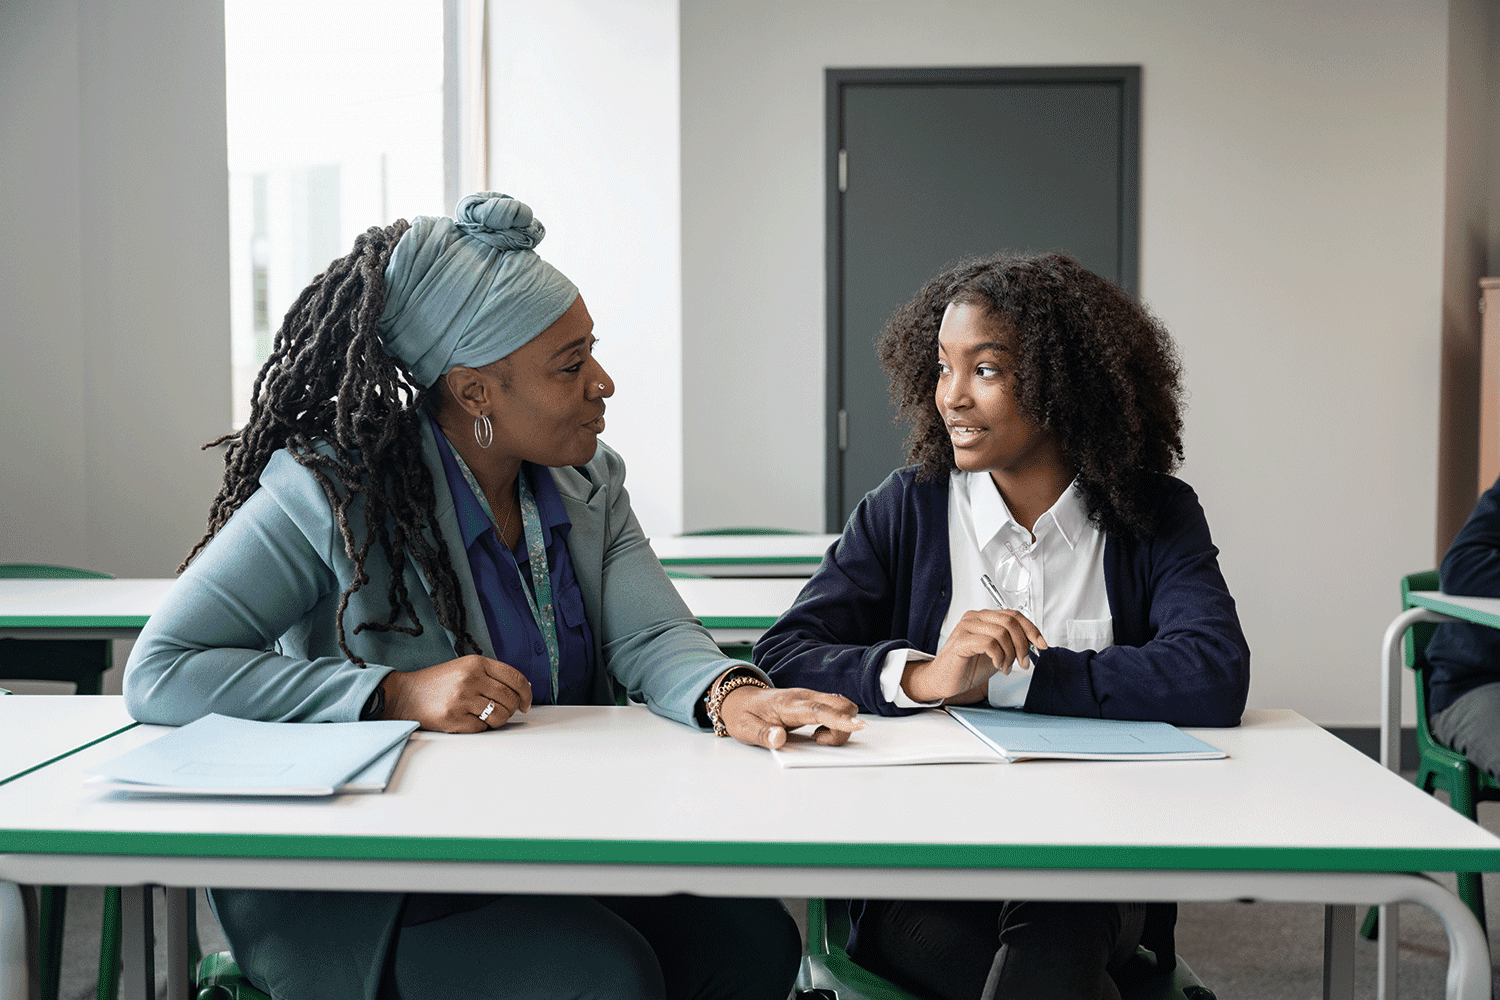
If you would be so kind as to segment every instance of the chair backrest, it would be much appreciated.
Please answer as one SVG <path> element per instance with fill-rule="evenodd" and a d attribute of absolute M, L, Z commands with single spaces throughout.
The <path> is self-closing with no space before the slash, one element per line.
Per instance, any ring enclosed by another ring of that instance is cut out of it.
<path fill-rule="evenodd" d="M 102 690 L 102 674 L 112 666 L 112 641 L 105 639 L 74 639 L 44 640 L 0 638 L 0 678 L 73 682 L 77 694 L 99 694 Z M 0 565 L 0 579 L 61 579 L 110 578 L 111 574 L 61 565 L 19 563 Z"/>
<path fill-rule="evenodd" d="M 1432 753 L 1432 748 L 1441 746 L 1432 736 L 1428 726 L 1428 710 L 1430 671 L 1425 656 L 1425 651 L 1437 627 L 1436 623 L 1424 622 L 1408 627 L 1404 645 L 1405 665 L 1414 671 L 1416 734 L 1419 753 Z M 1439 571 L 1429 570 L 1406 575 L 1401 579 L 1402 609 L 1413 607 L 1409 596 L 1413 591 L 1440 590 Z"/>

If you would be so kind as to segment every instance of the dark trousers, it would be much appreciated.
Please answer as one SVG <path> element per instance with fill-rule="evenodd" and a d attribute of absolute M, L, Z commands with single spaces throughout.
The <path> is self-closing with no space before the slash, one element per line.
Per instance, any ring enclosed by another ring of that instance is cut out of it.
<path fill-rule="evenodd" d="M 491 896 L 415 894 L 409 897 L 382 979 L 381 1000 L 484 1000 L 510 997 L 548 1000 L 787 1000 L 800 961 L 801 943 L 795 923 L 778 899 L 726 899 L 679 895 L 663 897 Z"/>
<path fill-rule="evenodd" d="M 1029 901 L 869 901 L 860 923 L 857 962 L 910 990 L 935 1000 L 1113 1000 L 1120 995 L 1109 973 L 1124 967 L 1134 954 L 1141 937 L 1145 914 L 1145 904 Z"/>

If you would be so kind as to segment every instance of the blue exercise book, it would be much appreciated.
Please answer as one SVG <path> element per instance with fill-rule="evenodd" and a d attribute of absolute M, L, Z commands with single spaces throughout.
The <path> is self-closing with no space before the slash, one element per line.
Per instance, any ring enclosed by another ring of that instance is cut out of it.
<path fill-rule="evenodd" d="M 378 721 L 343 723 L 268 723 L 211 714 L 90 770 L 96 777 L 89 782 L 106 790 L 155 795 L 285 796 L 327 796 L 346 791 L 382 791 L 393 772 L 408 736 L 418 727 L 414 721 Z"/>
<path fill-rule="evenodd" d="M 1226 758 L 1228 754 L 1164 722 L 1110 720 L 1042 715 L 1014 709 L 950 706 L 945 710 L 1003 757 L 1011 761 L 1035 758 L 1114 760 L 1186 760 Z"/>

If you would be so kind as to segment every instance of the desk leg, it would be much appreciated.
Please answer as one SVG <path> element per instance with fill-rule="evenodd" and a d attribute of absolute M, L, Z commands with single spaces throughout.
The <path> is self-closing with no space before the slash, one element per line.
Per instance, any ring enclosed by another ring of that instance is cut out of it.
<path fill-rule="evenodd" d="M 148 885 L 121 886 L 122 957 L 121 1000 L 153 1000 L 155 994 L 154 945 L 152 886 Z"/>
<path fill-rule="evenodd" d="M 193 972 L 190 968 L 189 951 L 189 893 L 194 890 L 166 887 L 164 891 L 167 915 L 166 927 L 167 943 L 167 1000 L 190 1000 L 193 992 Z"/>
<path fill-rule="evenodd" d="M 1330 904 L 1325 907 L 1323 1000 L 1352 1000 L 1353 990 L 1354 941 L 1354 907 L 1347 905 L 1336 905 Z"/>
<path fill-rule="evenodd" d="M 21 890 L 16 883 L 0 880 L 0 1000 L 28 1000 L 33 996 L 28 955 L 28 922 L 26 909 Z"/>
<path fill-rule="evenodd" d="M 1381 1000 L 1393 1000 L 1397 995 L 1398 974 L 1399 908 L 1395 903 L 1379 906 L 1377 954 L 1378 958 L 1376 999 Z"/>

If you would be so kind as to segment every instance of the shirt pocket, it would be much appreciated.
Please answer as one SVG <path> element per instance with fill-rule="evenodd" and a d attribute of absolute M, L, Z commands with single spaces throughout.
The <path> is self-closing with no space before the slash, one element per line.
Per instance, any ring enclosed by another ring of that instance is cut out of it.
<path fill-rule="evenodd" d="M 1112 618 L 1090 620 L 1082 619 L 1067 620 L 1066 625 L 1067 637 L 1066 648 L 1077 651 L 1086 650 L 1103 650 L 1113 645 L 1113 631 Z"/>

